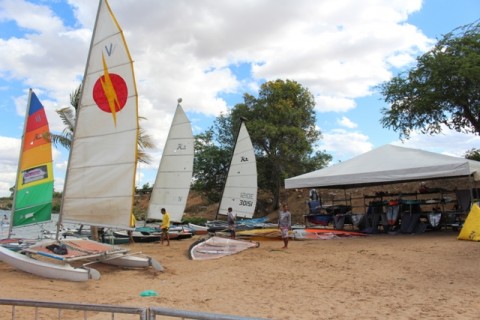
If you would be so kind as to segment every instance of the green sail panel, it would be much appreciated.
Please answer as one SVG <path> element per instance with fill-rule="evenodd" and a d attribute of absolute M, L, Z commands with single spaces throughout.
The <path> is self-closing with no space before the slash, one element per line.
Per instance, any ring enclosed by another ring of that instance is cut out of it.
<path fill-rule="evenodd" d="M 17 192 L 16 199 L 17 205 L 13 217 L 13 226 L 21 226 L 49 221 L 51 220 L 52 198 L 53 182 L 49 182 L 21 190 Z"/>

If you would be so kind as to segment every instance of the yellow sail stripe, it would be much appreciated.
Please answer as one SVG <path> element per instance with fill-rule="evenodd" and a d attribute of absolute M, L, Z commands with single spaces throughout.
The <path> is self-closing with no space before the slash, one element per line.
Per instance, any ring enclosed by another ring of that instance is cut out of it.
<path fill-rule="evenodd" d="M 36 164 L 35 167 L 46 166 L 48 174 L 47 178 L 35 181 L 30 183 L 24 184 L 23 183 L 23 174 L 21 173 L 19 174 L 17 183 L 18 189 L 19 190 L 23 190 L 21 189 L 27 188 L 38 185 L 48 182 L 53 182 L 53 167 L 52 162 L 46 162 L 48 163 Z M 24 171 L 23 169 L 22 172 Z"/>
<path fill-rule="evenodd" d="M 103 53 L 102 54 L 102 60 L 104 71 L 104 80 L 102 81 L 101 82 L 103 90 L 108 102 L 114 121 L 115 127 L 116 125 L 116 107 L 119 106 L 118 98 L 115 89 L 111 80 L 110 75 L 108 71 L 108 67 Z"/>

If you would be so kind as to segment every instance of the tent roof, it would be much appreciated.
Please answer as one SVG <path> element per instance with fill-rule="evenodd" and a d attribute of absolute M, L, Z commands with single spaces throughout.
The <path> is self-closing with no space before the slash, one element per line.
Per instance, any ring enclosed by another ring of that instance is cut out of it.
<path fill-rule="evenodd" d="M 475 180 L 480 180 L 480 162 L 421 150 L 389 145 L 385 145 L 346 161 L 315 171 L 294 177 L 285 180 L 285 189 L 300 188 L 329 187 L 347 188 L 368 185 L 393 183 L 397 182 L 468 176 L 473 175 Z"/>

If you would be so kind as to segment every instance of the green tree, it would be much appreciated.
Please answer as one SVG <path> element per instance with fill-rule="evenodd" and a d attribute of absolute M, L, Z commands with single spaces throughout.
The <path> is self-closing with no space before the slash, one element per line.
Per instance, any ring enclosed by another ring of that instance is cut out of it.
<path fill-rule="evenodd" d="M 220 115 L 216 120 L 213 127 L 205 134 L 207 143 L 201 148 L 196 149 L 196 159 L 199 163 L 206 161 L 203 165 L 204 172 L 201 173 L 208 182 L 201 186 L 203 188 L 216 186 L 219 198 L 226 176 L 234 142 L 242 118 L 247 119 L 246 124 L 256 152 L 259 188 L 271 191 L 274 196 L 274 203 L 278 206 L 280 199 L 280 191 L 285 178 L 293 176 L 324 167 L 331 161 L 332 157 L 324 152 L 314 152 L 313 147 L 322 134 L 315 127 L 314 99 L 312 94 L 295 81 L 276 80 L 264 83 L 259 92 L 258 98 L 248 94 L 244 94 L 244 103 L 238 104 L 227 114 Z M 195 174 L 199 174 L 198 168 L 194 167 Z M 204 154 L 205 150 L 209 152 Z"/>
<path fill-rule="evenodd" d="M 247 125 L 254 145 L 257 151 L 259 178 L 259 186 L 272 192 L 274 196 L 274 202 L 277 207 L 280 201 L 280 190 L 286 178 L 324 167 L 331 161 L 332 157 L 324 152 L 314 152 L 313 148 L 321 136 L 321 132 L 316 129 L 316 118 L 314 110 L 315 102 L 312 94 L 298 83 L 290 80 L 277 80 L 264 83 L 261 87 L 257 98 L 247 94 L 244 98 L 244 104 L 236 106 L 232 113 L 234 120 L 242 116 L 248 119 Z"/>
<path fill-rule="evenodd" d="M 229 160 L 230 154 L 229 149 L 222 148 L 214 142 L 214 130 L 211 128 L 205 132 L 195 136 L 195 140 L 194 147 L 196 155 L 194 159 L 194 168 L 192 189 L 203 192 L 209 202 L 213 203 L 220 201 L 220 197 L 228 170 Z"/>
<path fill-rule="evenodd" d="M 464 157 L 467 159 L 471 160 L 480 161 L 480 149 L 474 148 L 472 148 L 465 153 Z"/>
<path fill-rule="evenodd" d="M 400 132 L 400 137 L 408 139 L 413 129 L 430 135 L 442 132 L 442 125 L 450 129 L 466 133 L 480 133 L 480 25 L 478 21 L 471 24 L 460 27 L 447 34 L 429 51 L 417 59 L 417 65 L 407 72 L 403 73 L 380 85 L 380 89 L 385 101 L 392 106 L 381 110 L 383 115 L 380 121 L 383 126 Z"/>
<path fill-rule="evenodd" d="M 149 186 L 151 185 L 147 182 L 147 183 L 143 185 L 141 189 L 136 192 L 139 192 L 144 194 L 151 193 L 153 189 L 153 186 Z"/>
<path fill-rule="evenodd" d="M 55 145 L 60 145 L 69 150 L 71 145 L 75 128 L 76 115 L 78 109 L 81 92 L 81 85 L 70 94 L 70 102 L 71 106 L 60 109 L 56 111 L 64 123 L 65 127 L 61 134 L 50 133 L 51 142 Z M 138 148 L 137 155 L 138 162 L 149 164 L 152 158 L 144 151 L 154 147 L 151 137 L 140 127 L 137 143 Z"/>

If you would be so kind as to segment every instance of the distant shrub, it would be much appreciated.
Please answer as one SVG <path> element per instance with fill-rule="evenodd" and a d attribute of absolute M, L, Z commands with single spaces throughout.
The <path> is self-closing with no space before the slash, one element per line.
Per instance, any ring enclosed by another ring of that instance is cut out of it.
<path fill-rule="evenodd" d="M 207 219 L 206 218 L 198 217 L 184 217 L 181 222 L 185 224 L 190 223 L 198 225 L 205 225 L 207 221 Z"/>
<path fill-rule="evenodd" d="M 59 203 L 53 203 L 52 206 L 52 211 L 53 213 L 57 213 L 61 211 L 60 210 L 61 204 Z"/>

